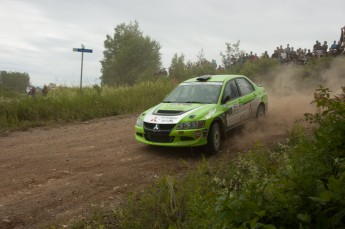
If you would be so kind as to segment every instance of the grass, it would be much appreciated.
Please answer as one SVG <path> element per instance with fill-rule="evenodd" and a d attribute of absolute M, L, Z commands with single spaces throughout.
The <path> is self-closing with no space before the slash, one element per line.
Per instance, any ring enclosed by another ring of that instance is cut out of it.
<path fill-rule="evenodd" d="M 6 131 L 18 129 L 22 129 L 55 123 L 77 121 L 82 121 L 121 114 L 141 112 L 154 105 L 160 102 L 164 97 L 175 85 L 170 81 L 165 79 L 161 79 L 153 82 L 143 82 L 131 87 L 97 87 L 99 86 L 84 88 L 81 92 L 79 88 L 73 88 L 59 87 L 50 91 L 47 96 L 38 96 L 34 97 L 22 96 L 0 96 L 0 131 Z"/>

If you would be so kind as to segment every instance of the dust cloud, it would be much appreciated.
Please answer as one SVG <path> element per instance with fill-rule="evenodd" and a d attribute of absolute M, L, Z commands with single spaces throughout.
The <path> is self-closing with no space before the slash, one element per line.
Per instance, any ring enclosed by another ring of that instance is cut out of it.
<path fill-rule="evenodd" d="M 325 83 L 326 87 L 330 88 L 334 95 L 342 93 L 341 92 L 341 87 L 345 87 L 345 58 L 337 58 L 331 63 L 331 67 L 328 69 L 322 74 L 322 78 Z"/>
<path fill-rule="evenodd" d="M 273 71 L 267 76 L 265 81 L 258 83 L 266 88 L 268 93 L 269 103 L 266 115 L 264 119 L 251 122 L 245 125 L 240 132 L 235 134 L 227 140 L 231 145 L 246 146 L 251 147 L 256 141 L 265 142 L 279 141 L 287 136 L 288 132 L 292 130 L 293 126 L 297 123 L 301 125 L 307 125 L 304 118 L 304 113 L 315 113 L 317 110 L 316 105 L 313 103 L 315 90 L 321 85 L 330 89 L 332 95 L 340 94 L 342 86 L 345 86 L 345 58 L 336 58 L 331 62 L 330 67 L 322 72 L 317 72 L 306 77 L 301 75 L 303 72 L 303 67 L 295 66 L 281 66 Z"/>

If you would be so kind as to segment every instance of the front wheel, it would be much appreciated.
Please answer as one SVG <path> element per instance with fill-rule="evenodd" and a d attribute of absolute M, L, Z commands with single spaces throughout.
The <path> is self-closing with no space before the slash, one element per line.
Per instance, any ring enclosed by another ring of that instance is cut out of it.
<path fill-rule="evenodd" d="M 207 143 L 206 147 L 208 152 L 212 153 L 216 153 L 219 152 L 221 145 L 221 129 L 219 123 L 216 122 L 211 125 L 207 138 Z"/>

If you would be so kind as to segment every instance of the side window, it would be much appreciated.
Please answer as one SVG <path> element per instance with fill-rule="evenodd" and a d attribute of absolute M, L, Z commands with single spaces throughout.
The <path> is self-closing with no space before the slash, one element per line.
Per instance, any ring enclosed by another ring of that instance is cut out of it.
<path fill-rule="evenodd" d="M 223 100 L 226 96 L 229 96 L 230 99 L 228 100 L 232 100 L 238 97 L 239 97 L 239 93 L 236 85 L 235 80 L 232 80 L 228 82 L 224 90 L 223 96 Z"/>
<path fill-rule="evenodd" d="M 242 96 L 246 95 L 254 91 L 254 88 L 252 84 L 247 80 L 243 78 L 240 78 L 236 79 L 236 82 L 238 86 L 240 92 Z"/>
<path fill-rule="evenodd" d="M 230 89 L 230 99 L 232 100 L 238 97 L 239 97 L 239 93 L 236 85 L 235 80 L 231 80 L 229 83 Z"/>

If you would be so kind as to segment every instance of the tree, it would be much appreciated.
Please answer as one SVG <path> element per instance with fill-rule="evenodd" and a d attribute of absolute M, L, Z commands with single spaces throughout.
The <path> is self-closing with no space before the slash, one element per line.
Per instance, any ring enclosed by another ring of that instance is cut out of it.
<path fill-rule="evenodd" d="M 197 76 L 205 75 L 207 74 L 211 74 L 211 75 L 216 73 L 217 64 L 216 63 L 214 60 L 210 61 L 205 58 L 205 54 L 203 50 L 204 49 L 202 49 L 197 56 L 197 61 L 194 65 L 193 68 L 193 74 Z"/>
<path fill-rule="evenodd" d="M 175 80 L 179 81 L 180 82 L 189 78 L 208 74 L 212 74 L 211 75 L 216 73 L 216 63 L 213 62 L 215 61 L 210 61 L 205 58 L 205 55 L 203 50 L 202 50 L 198 53 L 197 57 L 197 61 L 196 62 L 188 61 L 185 64 L 185 57 L 182 53 L 179 57 L 176 53 L 172 59 L 170 68 L 169 69 L 169 76 Z"/>
<path fill-rule="evenodd" d="M 114 29 L 115 31 L 114 36 L 107 35 L 104 43 L 105 51 L 103 52 L 104 56 L 103 60 L 101 61 L 102 69 L 101 67 L 102 76 L 100 77 L 102 85 L 132 85 L 138 81 L 144 79 L 148 79 L 154 77 L 155 73 L 159 71 L 161 64 L 160 44 L 152 39 L 148 36 L 144 36 L 142 32 L 139 29 L 139 25 L 137 21 L 134 22 L 127 25 L 123 23 L 119 25 Z"/>
<path fill-rule="evenodd" d="M 13 72 L 1 71 L 0 72 L 0 89 L 1 87 L 5 88 L 19 92 L 25 92 L 26 86 L 27 88 L 30 84 L 30 78 L 28 73 Z"/>
<path fill-rule="evenodd" d="M 225 67 L 228 68 L 231 64 L 231 59 L 234 58 L 238 60 L 245 52 L 242 50 L 240 50 L 240 42 L 239 40 L 235 43 L 230 43 L 226 42 L 226 51 L 224 55 L 222 52 L 220 54 L 222 58 L 222 61 Z"/>
<path fill-rule="evenodd" d="M 185 57 L 183 53 L 179 56 L 176 54 L 175 53 L 173 59 L 172 57 L 171 65 L 169 69 L 169 76 L 175 80 L 180 81 L 184 80 L 187 76 L 186 66 L 184 62 L 185 61 Z"/>

